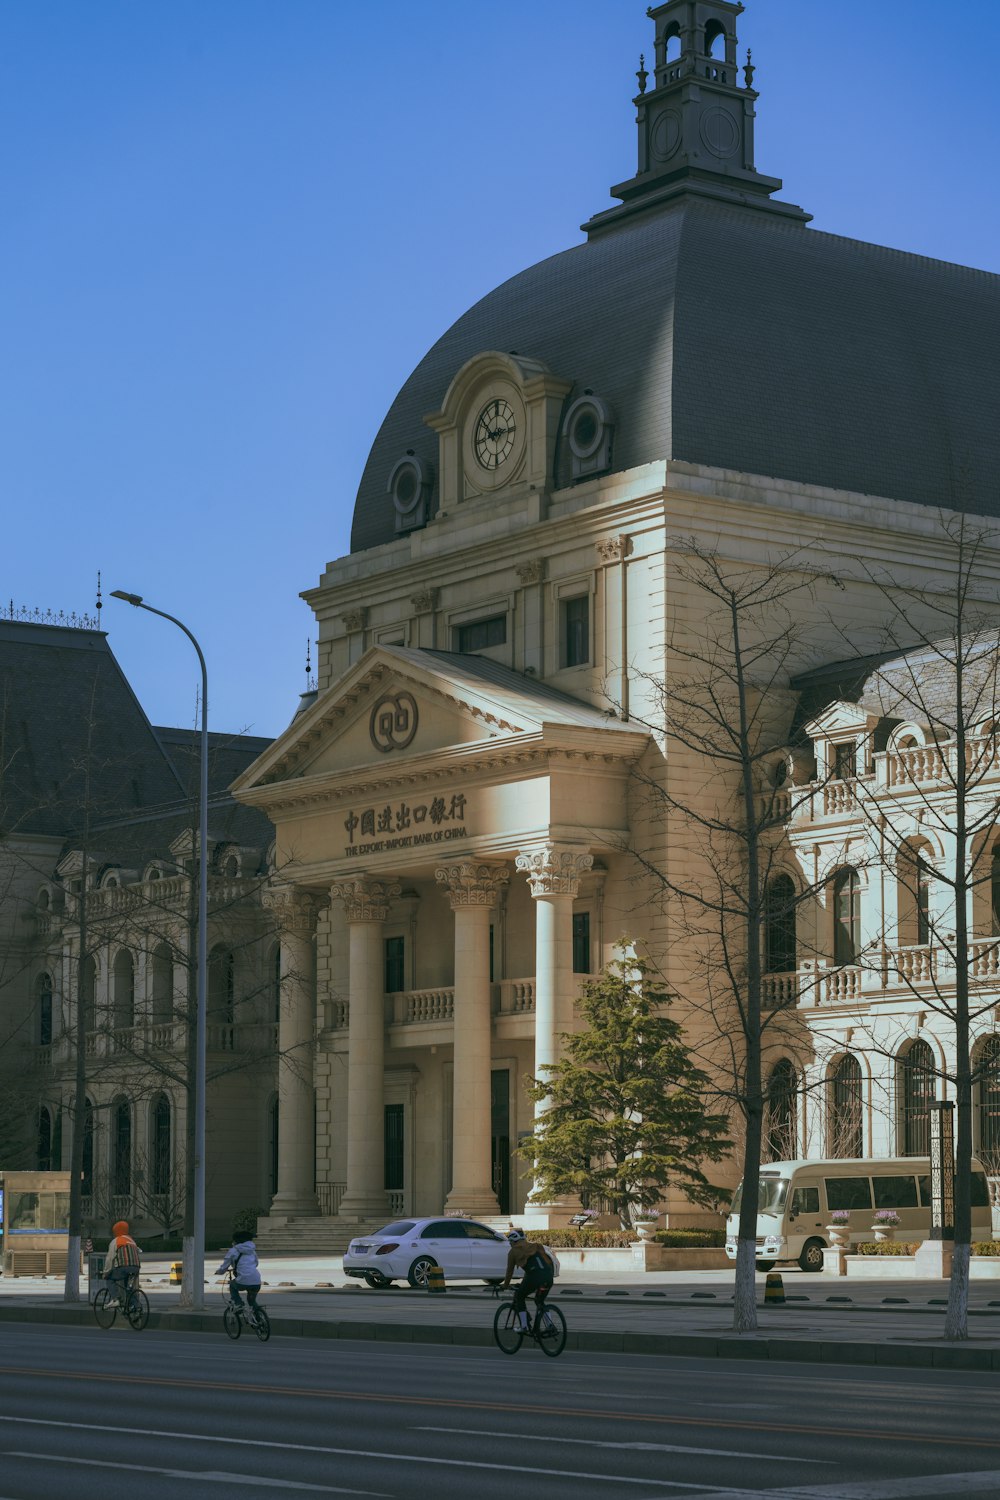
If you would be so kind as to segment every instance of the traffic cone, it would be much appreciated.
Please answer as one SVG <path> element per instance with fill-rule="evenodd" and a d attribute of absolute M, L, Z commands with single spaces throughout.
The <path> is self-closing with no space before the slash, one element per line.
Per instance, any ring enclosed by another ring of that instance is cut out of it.
<path fill-rule="evenodd" d="M 182 1262 L 173 1262 L 170 1268 L 169 1285 L 182 1285 Z"/>
<path fill-rule="evenodd" d="M 771 1272 L 766 1275 L 764 1301 L 766 1305 L 785 1305 L 785 1297 L 782 1278 L 779 1273 Z"/>

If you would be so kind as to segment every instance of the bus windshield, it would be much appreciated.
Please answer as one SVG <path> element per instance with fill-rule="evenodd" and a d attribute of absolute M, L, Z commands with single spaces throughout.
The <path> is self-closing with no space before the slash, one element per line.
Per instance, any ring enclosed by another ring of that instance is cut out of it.
<path fill-rule="evenodd" d="M 776 1212 L 783 1207 L 788 1185 L 788 1178 L 762 1173 L 760 1177 L 757 1207 L 757 1213 Z M 741 1205 L 743 1188 L 741 1183 L 735 1192 L 730 1210 L 730 1214 L 739 1214 Z"/>

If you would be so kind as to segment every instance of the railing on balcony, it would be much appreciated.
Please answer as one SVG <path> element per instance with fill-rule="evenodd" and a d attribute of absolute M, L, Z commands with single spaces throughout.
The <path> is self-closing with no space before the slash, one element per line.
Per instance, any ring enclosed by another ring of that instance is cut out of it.
<path fill-rule="evenodd" d="M 762 1005 L 764 1009 L 775 1010 L 797 1005 L 799 990 L 798 973 L 794 972 L 766 974 L 762 982 Z"/>
<path fill-rule="evenodd" d="M 901 983 L 905 985 L 916 985 L 932 983 L 937 978 L 937 950 L 929 945 L 918 945 L 887 950 L 887 984 Z"/>
<path fill-rule="evenodd" d="M 329 1024 L 331 1030 L 340 1031 L 347 1030 L 349 1025 L 349 1001 L 341 999 L 330 1002 L 329 1014 L 330 1018 Z"/>
<path fill-rule="evenodd" d="M 169 1051 L 180 1045 L 183 1039 L 183 1028 L 172 1022 L 158 1022 L 150 1024 L 149 1033 L 149 1043 L 152 1049 L 160 1051 Z"/>
<path fill-rule="evenodd" d="M 393 994 L 393 1023 L 406 1025 L 451 1022 L 454 1016 L 454 987 L 440 987 Z"/>
<path fill-rule="evenodd" d="M 389 1212 L 393 1218 L 397 1218 L 403 1215 L 405 1211 L 405 1193 L 403 1189 L 395 1190 L 388 1190 Z"/>
<path fill-rule="evenodd" d="M 316 1191 L 321 1215 L 328 1216 L 336 1215 L 339 1211 L 341 1201 L 346 1189 L 346 1184 L 341 1182 L 326 1182 L 317 1184 Z"/>
<path fill-rule="evenodd" d="M 822 786 L 823 815 L 841 815 L 852 812 L 856 805 L 856 793 L 854 780 L 830 780 Z"/>
<path fill-rule="evenodd" d="M 501 1016 L 533 1014 L 535 1010 L 535 977 L 501 980 L 494 988 L 495 1000 L 494 1004 L 496 1012 Z"/>
<path fill-rule="evenodd" d="M 34 1051 L 35 1065 L 40 1069 L 47 1070 L 51 1068 L 52 1062 L 52 1049 L 51 1044 L 35 1046 Z"/>
<path fill-rule="evenodd" d="M 135 1052 L 136 1032 L 136 1027 L 124 1027 L 113 1029 L 110 1035 L 110 1052 L 116 1055 L 131 1054 Z"/>
<path fill-rule="evenodd" d="M 970 943 L 970 976 L 973 981 L 995 980 L 1000 977 L 1000 936 L 984 940 L 975 940 Z"/>
<path fill-rule="evenodd" d="M 906 786 L 944 779 L 945 763 L 943 751 L 934 745 L 926 746 L 916 746 L 885 753 L 883 761 L 883 776 L 884 784 L 891 787 Z"/>
<path fill-rule="evenodd" d="M 817 962 L 811 962 L 799 972 L 798 981 L 799 1002 L 805 1005 L 836 1005 L 856 1002 L 860 998 L 863 969 L 859 966 L 841 966 L 827 969 Z"/>

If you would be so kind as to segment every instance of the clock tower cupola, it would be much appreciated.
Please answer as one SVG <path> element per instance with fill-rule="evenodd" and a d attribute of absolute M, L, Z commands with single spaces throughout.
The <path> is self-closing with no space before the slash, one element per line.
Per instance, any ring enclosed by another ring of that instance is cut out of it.
<path fill-rule="evenodd" d="M 637 75 L 638 170 L 635 176 L 611 189 L 622 205 L 597 215 L 584 227 L 591 236 L 633 215 L 687 194 L 741 204 L 805 222 L 812 216 L 799 207 L 773 198 L 782 181 L 759 174 L 754 166 L 755 72 L 749 52 L 743 69 L 738 66 L 736 21 L 745 8 L 738 0 L 668 0 L 646 12 L 655 26 L 652 69 L 648 70 L 643 56 Z"/>

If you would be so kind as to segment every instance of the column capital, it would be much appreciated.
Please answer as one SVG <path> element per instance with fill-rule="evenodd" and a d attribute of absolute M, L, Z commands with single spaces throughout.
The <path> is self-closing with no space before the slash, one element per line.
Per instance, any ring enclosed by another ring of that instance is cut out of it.
<path fill-rule="evenodd" d="M 509 868 L 504 864 L 494 865 L 467 860 L 448 864 L 437 869 L 435 873 L 438 882 L 447 887 L 453 909 L 468 907 L 484 907 L 491 908 L 496 905 L 499 891 L 510 880 Z"/>
<path fill-rule="evenodd" d="M 348 922 L 383 922 L 387 919 L 390 903 L 402 893 L 400 884 L 389 881 L 377 880 L 362 875 L 335 882 L 331 885 L 331 898 L 344 904 Z"/>
<path fill-rule="evenodd" d="M 301 886 L 286 885 L 265 888 L 261 894 L 262 904 L 272 912 L 277 923 L 282 931 L 302 937 L 312 937 L 318 913 L 328 905 L 328 896 Z"/>
<path fill-rule="evenodd" d="M 579 892 L 580 878 L 590 870 L 593 864 L 593 855 L 568 846 L 548 844 L 523 852 L 516 857 L 516 868 L 526 875 L 533 898 L 560 896 L 575 898 Z"/>

